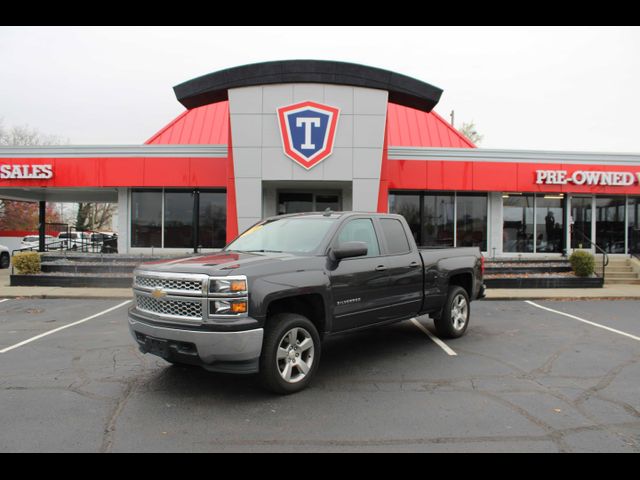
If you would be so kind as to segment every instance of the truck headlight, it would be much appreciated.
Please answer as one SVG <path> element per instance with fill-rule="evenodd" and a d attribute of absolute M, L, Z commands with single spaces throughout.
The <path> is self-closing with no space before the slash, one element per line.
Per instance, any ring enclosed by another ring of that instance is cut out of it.
<path fill-rule="evenodd" d="M 247 313 L 248 309 L 247 299 L 231 299 L 229 300 L 214 300 L 210 301 L 210 315 L 235 315 Z"/>
<path fill-rule="evenodd" d="M 247 292 L 247 280 L 243 278 L 244 279 L 213 279 L 211 280 L 209 289 L 210 293 L 227 294 L 242 294 Z"/>

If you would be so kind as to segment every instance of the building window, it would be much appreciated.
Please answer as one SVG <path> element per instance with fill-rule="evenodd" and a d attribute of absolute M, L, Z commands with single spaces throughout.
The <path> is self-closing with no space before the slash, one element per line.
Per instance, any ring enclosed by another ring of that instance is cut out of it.
<path fill-rule="evenodd" d="M 633 254 L 640 254 L 640 197 L 630 197 L 628 203 L 628 253 Z"/>
<path fill-rule="evenodd" d="M 193 246 L 193 220 L 194 196 L 192 190 L 178 191 L 166 190 L 164 198 L 164 248 L 187 248 Z"/>
<path fill-rule="evenodd" d="M 454 246 L 454 224 L 455 196 L 438 194 L 434 195 L 428 194 L 423 195 L 422 230 L 421 245 L 428 246 Z"/>
<path fill-rule="evenodd" d="M 389 194 L 389 212 L 400 214 L 405 217 L 417 244 L 423 246 L 477 246 L 484 252 L 487 248 L 487 195 L 479 193 L 427 192 L 406 193 L 402 192 L 394 192 Z"/>
<path fill-rule="evenodd" d="M 199 239 L 200 245 L 204 248 L 221 248 L 225 246 L 226 242 L 226 193 L 217 191 L 200 191 L 200 197 L 199 220 Z"/>
<path fill-rule="evenodd" d="M 625 253 L 625 209 L 626 197 L 596 197 L 596 243 L 608 253 Z"/>
<path fill-rule="evenodd" d="M 414 237 L 415 242 L 420 246 L 422 244 L 420 236 L 421 232 L 421 194 L 406 194 L 389 194 L 389 212 L 402 215 L 406 220 Z"/>
<path fill-rule="evenodd" d="M 541 253 L 562 253 L 564 242 L 563 234 L 564 216 L 563 197 L 559 195 L 545 195 L 536 197 L 536 252 Z"/>
<path fill-rule="evenodd" d="M 457 194 L 456 201 L 456 232 L 457 246 L 462 247 L 480 247 L 481 251 L 487 251 L 487 210 L 488 204 L 486 195 L 470 194 Z"/>
<path fill-rule="evenodd" d="M 131 247 L 154 247 L 158 248 L 162 246 L 162 190 L 132 190 L 131 197 Z"/>
<path fill-rule="evenodd" d="M 153 189 L 146 190 L 134 189 L 131 195 L 131 247 L 180 248 L 193 248 L 195 228 L 198 229 L 199 247 L 208 248 L 222 248 L 226 243 L 226 192 L 202 189 L 197 197 L 192 190 L 169 190 Z M 194 218 L 195 200 L 199 196 L 199 212 L 197 225 L 193 224 Z"/>
<path fill-rule="evenodd" d="M 503 252 L 534 253 L 534 225 L 533 221 L 534 207 L 534 195 L 510 194 L 503 194 Z"/>

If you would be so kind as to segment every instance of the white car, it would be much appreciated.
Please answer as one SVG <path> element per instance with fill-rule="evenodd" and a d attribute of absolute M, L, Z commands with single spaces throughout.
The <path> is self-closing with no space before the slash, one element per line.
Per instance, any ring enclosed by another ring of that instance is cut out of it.
<path fill-rule="evenodd" d="M 21 242 L 21 248 L 39 248 L 39 235 L 30 235 L 24 237 Z M 56 240 L 53 236 L 49 235 L 45 235 L 45 245 L 49 244 Z"/>
<path fill-rule="evenodd" d="M 10 254 L 9 250 L 6 246 L 0 245 L 0 268 L 5 269 L 3 268 L 8 268 L 10 265 Z"/>
<path fill-rule="evenodd" d="M 73 250 L 80 250 L 87 249 L 91 244 L 91 234 L 84 232 L 63 232 L 58 235 L 58 240 L 61 246 Z"/>

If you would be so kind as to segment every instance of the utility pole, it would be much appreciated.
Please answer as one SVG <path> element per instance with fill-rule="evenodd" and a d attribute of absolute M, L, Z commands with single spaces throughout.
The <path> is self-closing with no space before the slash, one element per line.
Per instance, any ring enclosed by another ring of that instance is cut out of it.
<path fill-rule="evenodd" d="M 455 128 L 454 123 L 454 117 L 455 115 L 454 110 L 451 110 L 450 115 L 451 121 L 450 119 L 451 126 Z"/>

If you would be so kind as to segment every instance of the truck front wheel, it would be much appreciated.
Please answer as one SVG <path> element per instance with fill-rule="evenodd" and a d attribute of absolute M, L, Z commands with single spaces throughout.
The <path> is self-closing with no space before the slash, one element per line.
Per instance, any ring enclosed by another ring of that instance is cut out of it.
<path fill-rule="evenodd" d="M 446 303 L 441 314 L 434 319 L 434 323 L 438 336 L 445 338 L 456 338 L 461 337 L 465 333 L 468 326 L 470 315 L 470 304 L 469 297 L 465 289 L 459 286 L 451 286 L 449 289 Z"/>
<path fill-rule="evenodd" d="M 297 392 L 304 389 L 308 385 L 316 370 L 320 359 L 321 348 L 319 335 L 316 328 L 312 322 L 302 315 L 290 313 L 281 313 L 269 318 L 266 330 L 260 362 L 260 375 L 263 385 L 268 389 L 279 394 L 288 394 Z"/>

